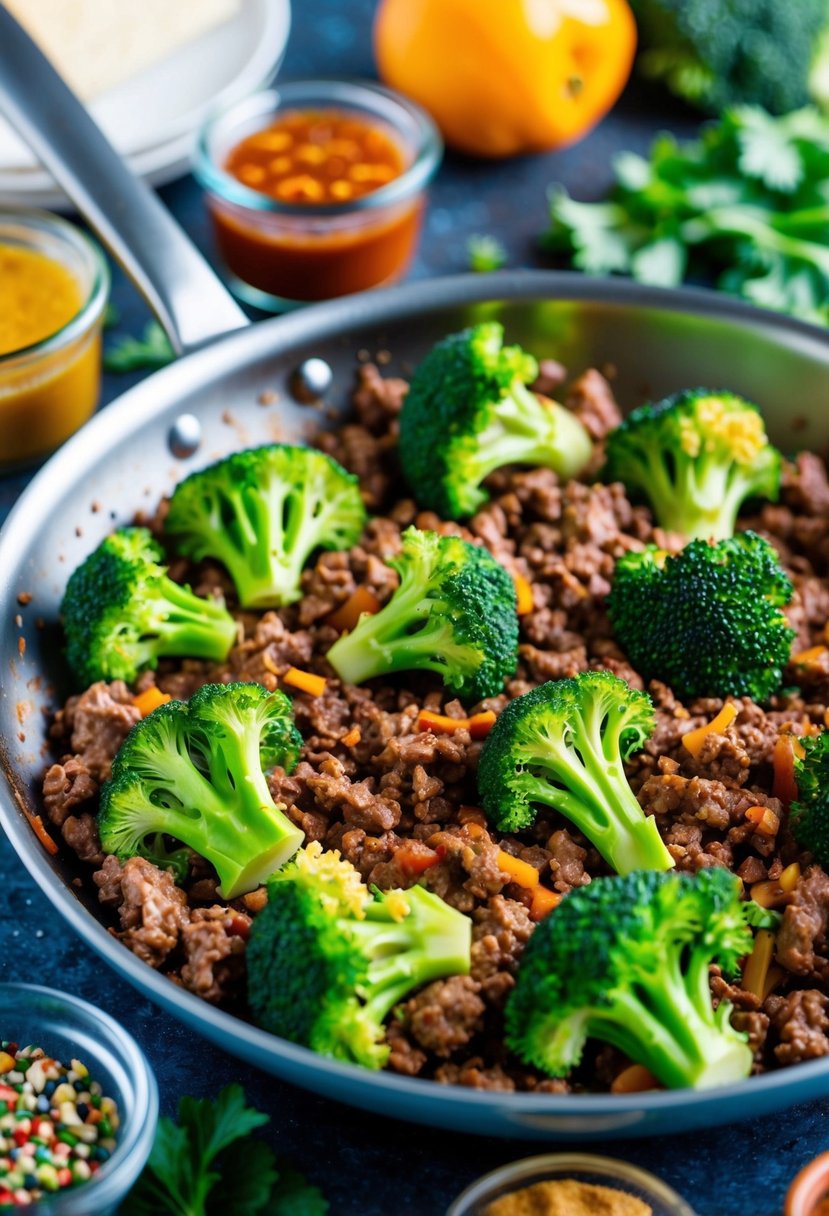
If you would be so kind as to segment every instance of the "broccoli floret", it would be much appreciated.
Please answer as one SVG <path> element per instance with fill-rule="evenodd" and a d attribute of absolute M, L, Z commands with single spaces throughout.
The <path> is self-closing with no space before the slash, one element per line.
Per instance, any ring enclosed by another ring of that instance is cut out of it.
<path fill-rule="evenodd" d="M 122 528 L 106 538 L 70 576 L 61 607 L 67 644 L 67 658 L 79 684 L 88 685 L 98 680 L 134 680 L 140 670 L 155 667 L 161 656 L 182 656 L 223 661 L 237 637 L 237 625 L 220 600 L 202 598 L 168 577 L 162 550 L 146 528 Z"/>
<path fill-rule="evenodd" d="M 655 728 L 651 699 L 608 671 L 588 671 L 569 679 L 549 682 L 511 701 L 499 716 L 482 749 L 478 771 L 479 790 L 487 816 L 501 832 L 516 832 L 533 825 L 539 805 L 552 807 L 576 825 L 617 872 L 625 874 L 638 869 L 668 870 L 674 863 L 659 834 L 654 818 L 645 816 L 626 779 L 622 762 L 642 746 Z"/>
<path fill-rule="evenodd" d="M 564 478 L 574 476 L 589 462 L 593 447 L 583 424 L 570 412 L 552 401 L 540 399 L 525 386 L 538 375 L 537 361 L 518 346 L 502 347 L 503 327 L 495 322 L 484 322 L 439 341 L 417 367 L 411 379 L 400 419 L 400 459 L 406 476 L 419 503 L 452 520 L 473 514 L 489 496 L 480 484 L 495 469 L 513 463 L 539 465 L 552 469 Z"/>
<path fill-rule="evenodd" d="M 403 533 L 401 555 L 387 562 L 400 576 L 400 585 L 388 603 L 376 615 L 364 614 L 352 632 L 341 637 L 329 650 L 327 658 L 342 679 L 356 685 L 374 677 L 398 671 L 427 670 L 437 672 L 451 691 L 471 703 L 501 693 L 504 679 L 515 672 L 517 661 L 518 629 L 514 580 L 485 549 L 452 536 L 443 536 L 411 527 Z"/>
<path fill-rule="evenodd" d="M 627 489 L 644 494 L 650 500 L 657 522 L 666 529 L 683 533 L 690 539 L 721 539 L 734 534 L 737 515 L 745 499 L 758 494 L 776 501 L 779 490 L 782 460 L 780 453 L 769 444 L 759 409 L 733 393 L 697 388 L 637 408 L 607 439 L 605 481 L 621 481 Z"/>
<path fill-rule="evenodd" d="M 298 758 L 302 740 L 294 725 L 290 700 L 282 693 L 251 683 L 202 686 L 187 703 L 172 701 L 160 707 L 134 726 L 114 760 L 111 780 L 103 787 L 98 824 L 103 849 L 123 860 L 135 855 L 145 856 L 159 865 L 167 864 L 158 844 L 161 833 L 174 837 L 211 862 L 220 877 L 222 898 L 231 899 L 255 888 L 297 851 L 304 837 L 274 802 L 263 770 L 280 765 L 290 772 Z"/>
<path fill-rule="evenodd" d="M 810 94 L 819 96 L 821 36 L 829 23 L 826 0 L 799 0 L 794 4 L 781 4 L 779 0 L 632 0 L 640 35 L 639 67 L 644 74 L 664 81 L 674 93 L 716 115 L 729 105 L 753 103 L 775 114 L 784 114 L 808 102 Z"/>
<path fill-rule="evenodd" d="M 222 562 L 232 576 L 242 607 L 261 608 L 285 605 L 301 598 L 300 579 L 306 560 L 317 549 L 346 549 L 358 541 L 367 520 L 357 478 L 324 453 L 310 448 L 285 445 L 268 445 L 236 453 L 186 478 L 175 488 L 164 526 L 180 553 L 197 560 L 210 556 Z"/>
<path fill-rule="evenodd" d="M 506 1010 L 507 1044 L 522 1060 L 553 1076 L 563 1076 L 579 1063 L 588 1037 L 608 1042 L 645 1067 L 666 1086 L 704 1088 L 725 1084 L 749 1076 L 753 1057 L 746 1036 L 730 1026 L 731 1003 L 723 1000 L 714 1011 L 709 986 L 709 965 L 716 962 L 728 976 L 737 974 L 739 959 L 752 951 L 752 935 L 743 916 L 737 877 L 723 868 L 710 868 L 696 874 L 640 872 L 621 877 L 599 878 L 567 894 L 557 909 L 537 926 L 524 952 Z"/>
<path fill-rule="evenodd" d="M 823 865 L 829 864 L 829 734 L 824 732 L 816 736 L 803 737 L 800 742 L 805 754 L 801 757 L 794 755 L 794 772 L 798 798 L 791 803 L 789 822 L 793 835 L 801 847 L 809 851 L 817 861 Z"/>
<path fill-rule="evenodd" d="M 713 545 L 697 539 L 674 557 L 652 546 L 626 554 L 616 562 L 613 586 L 607 601 L 611 624 L 630 661 L 646 680 L 658 679 L 668 684 L 680 698 L 746 696 L 762 703 L 779 688 L 795 634 L 782 610 L 792 597 L 793 587 L 772 546 L 760 536 L 748 530 Z"/>
<path fill-rule="evenodd" d="M 472 922 L 424 887 L 370 894 L 355 868 L 336 852 L 323 852 L 319 842 L 311 842 L 268 883 L 268 902 L 253 923 L 246 954 L 250 1005 L 257 1023 L 273 1033 L 326 1055 L 376 1069 L 383 1066 L 389 1055 L 382 1023 L 392 1007 L 413 989 L 435 979 L 454 974 L 469 974 Z"/>

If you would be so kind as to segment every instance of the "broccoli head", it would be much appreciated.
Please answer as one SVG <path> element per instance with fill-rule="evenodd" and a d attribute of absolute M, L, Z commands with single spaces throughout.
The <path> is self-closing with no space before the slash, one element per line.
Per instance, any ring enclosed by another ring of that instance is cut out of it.
<path fill-rule="evenodd" d="M 425 887 L 370 893 L 354 867 L 336 852 L 323 852 L 319 842 L 311 842 L 268 883 L 268 902 L 253 922 L 246 954 L 250 1005 L 257 1023 L 273 1033 L 325 1055 L 379 1069 L 390 1055 L 382 1023 L 390 1010 L 413 989 L 432 980 L 454 974 L 469 974 L 472 922 Z"/>
<path fill-rule="evenodd" d="M 301 598 L 300 579 L 305 564 L 315 549 L 346 549 L 357 541 L 367 520 L 357 478 L 324 453 L 311 448 L 274 444 L 238 452 L 186 478 L 175 488 L 164 525 L 178 552 L 197 560 L 208 557 L 221 561 L 232 576 L 242 607 L 261 608 L 285 605 Z"/>
<path fill-rule="evenodd" d="M 503 328 L 498 322 L 484 322 L 440 340 L 414 371 L 400 418 L 400 458 L 407 479 L 420 504 L 452 520 L 473 514 L 488 497 L 480 483 L 495 469 L 513 463 L 545 466 L 565 477 L 575 476 L 589 461 L 593 444 L 579 419 L 559 404 L 538 397 L 525 386 L 538 375 L 537 361 L 518 346 L 502 347 Z"/>
<path fill-rule="evenodd" d="M 820 70 L 821 37 L 829 24 L 826 0 L 797 0 L 797 4 L 781 4 L 779 0 L 632 0 L 640 35 L 639 67 L 645 75 L 664 81 L 673 92 L 710 113 L 719 114 L 725 107 L 742 104 L 755 104 L 774 114 L 784 114 L 805 104 L 811 95 L 821 96 L 816 77 Z"/>
<path fill-rule="evenodd" d="M 795 754 L 794 767 L 797 797 L 790 805 L 789 822 L 793 835 L 802 848 L 808 850 L 821 865 L 829 865 L 829 734 L 823 732 L 819 735 L 802 738 L 800 742 L 804 754 L 800 757 Z"/>
<path fill-rule="evenodd" d="M 483 746 L 478 769 L 479 790 L 487 817 L 503 832 L 517 832 L 533 824 L 539 805 L 551 807 L 569 819 L 591 842 L 616 871 L 623 874 L 639 869 L 669 870 L 674 863 L 659 834 L 655 820 L 645 815 L 627 781 L 622 763 L 647 740 L 654 728 L 654 713 L 650 698 L 608 671 L 588 671 L 571 678 L 545 684 L 511 701 L 499 716 Z"/>
<path fill-rule="evenodd" d="M 425 669 L 439 673 L 451 692 L 471 703 L 501 692 L 505 678 L 515 672 L 517 662 L 518 628 L 514 581 L 487 550 L 452 536 L 443 536 L 411 527 L 404 532 L 401 555 L 388 561 L 400 576 L 400 585 L 388 603 L 377 614 L 364 614 L 352 632 L 341 637 L 329 650 L 327 658 L 342 679 L 354 685 L 387 673 Z"/>
<path fill-rule="evenodd" d="M 535 929 L 520 962 L 516 982 L 506 1007 L 507 1044 L 522 1060 L 553 1076 L 564 1076 L 579 1063 L 587 1038 L 609 1043 L 646 1068 L 667 1087 L 709 1088 L 749 1076 L 753 1057 L 746 1036 L 730 1026 L 731 1004 L 724 1000 L 713 1010 L 709 982 L 709 966 L 716 962 L 728 976 L 737 974 L 739 959 L 752 951 L 753 938 L 742 911 L 739 878 L 722 868 L 710 868 L 696 874 L 640 872 L 621 877 L 599 878 L 572 891 Z"/>
<path fill-rule="evenodd" d="M 657 522 L 666 529 L 683 533 L 690 539 L 720 539 L 733 535 L 740 506 L 748 497 L 757 495 L 776 500 L 779 490 L 782 460 L 780 453 L 768 443 L 763 421 L 757 407 L 729 392 L 697 389 L 681 392 L 659 402 L 638 407 L 607 439 L 605 477 L 609 481 L 621 481 L 629 491 L 643 494 L 650 500 Z"/>
<path fill-rule="evenodd" d="M 794 590 L 772 546 L 760 536 L 748 530 L 713 545 L 697 539 L 674 557 L 652 546 L 626 554 L 617 561 L 608 607 L 612 628 L 631 662 L 644 678 L 664 681 L 681 697 L 743 695 L 761 703 L 779 688 L 795 634 L 782 611 Z"/>
<path fill-rule="evenodd" d="M 273 801 L 264 771 L 279 765 L 290 771 L 297 761 L 302 741 L 294 725 L 290 700 L 282 693 L 251 683 L 202 686 L 187 703 L 172 701 L 160 707 L 134 726 L 114 760 L 111 780 L 103 787 L 98 824 L 102 847 L 122 860 L 140 854 L 160 865 L 173 864 L 161 846 L 164 834 L 184 843 L 211 863 L 220 877 L 222 898 L 231 899 L 258 886 L 298 850 L 304 835 Z"/>
<path fill-rule="evenodd" d="M 67 658 L 79 684 L 88 685 L 98 680 L 120 679 L 130 682 L 145 668 L 154 668 L 161 656 L 182 656 L 223 661 L 237 638 L 237 625 L 220 600 L 202 598 L 168 577 L 162 550 L 146 528 L 132 527 L 118 530 L 103 541 L 72 574 L 68 582 L 61 607 L 67 644 Z"/>

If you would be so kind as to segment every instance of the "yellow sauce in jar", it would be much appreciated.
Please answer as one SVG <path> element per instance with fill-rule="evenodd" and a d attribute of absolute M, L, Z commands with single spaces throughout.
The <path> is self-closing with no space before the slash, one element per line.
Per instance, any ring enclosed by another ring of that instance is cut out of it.
<path fill-rule="evenodd" d="M 80 313 L 85 303 L 81 285 L 66 266 L 38 251 L 0 242 L 0 466 L 47 453 L 74 432 L 93 413 L 100 389 L 100 329 L 99 324 L 49 353 L 29 350 L 58 332 Z"/>

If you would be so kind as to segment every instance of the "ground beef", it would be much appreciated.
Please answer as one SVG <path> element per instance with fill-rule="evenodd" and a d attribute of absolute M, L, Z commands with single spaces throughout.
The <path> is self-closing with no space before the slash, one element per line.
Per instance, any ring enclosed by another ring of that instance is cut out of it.
<path fill-rule="evenodd" d="M 487 501 L 463 525 L 419 509 L 401 475 L 397 457 L 398 418 L 408 385 L 366 362 L 358 370 L 353 419 L 315 441 L 358 476 L 371 519 L 358 543 L 346 552 L 319 552 L 303 572 L 300 600 L 275 612 L 237 612 L 240 635 L 225 664 L 166 660 L 136 683 L 185 699 L 207 681 L 250 680 L 278 689 L 289 666 L 315 672 L 328 681 L 321 697 L 289 689 L 304 745 L 296 769 L 269 773 L 271 793 L 306 836 L 342 853 L 367 883 L 386 889 L 421 883 L 472 919 L 471 974 L 434 981 L 400 1003 L 388 1021 L 389 1069 L 401 1074 L 479 1088 L 560 1093 L 608 1087 L 628 1061 L 616 1049 L 590 1047 L 572 1078 L 554 1080 L 519 1064 L 504 1047 L 503 1011 L 524 949 L 534 929 L 530 893 L 501 868 L 502 851 L 532 865 L 544 886 L 562 895 L 610 872 L 596 851 L 563 817 L 545 809 L 528 831 L 503 835 L 488 825 L 479 804 L 476 774 L 481 745 L 465 728 L 446 735 L 416 729 L 423 707 L 458 719 L 479 708 L 500 712 L 509 700 L 546 681 L 593 669 L 611 670 L 640 690 L 646 687 L 613 636 L 605 607 L 617 558 L 650 543 L 677 552 L 684 538 L 654 527 L 649 508 L 631 503 L 622 487 L 598 481 L 604 437 L 621 419 L 608 379 L 593 369 L 567 384 L 567 369 L 545 360 L 534 390 L 559 400 L 583 422 L 595 443 L 594 458 L 582 478 L 564 483 L 547 468 L 500 468 L 486 479 Z M 793 841 L 782 802 L 772 796 L 774 746 L 781 732 L 804 733 L 829 721 L 829 659 L 787 668 L 785 684 L 801 686 L 779 694 L 765 707 L 737 698 L 738 715 L 723 733 L 708 735 L 696 757 L 682 740 L 723 708 L 715 697 L 682 702 L 659 680 L 646 685 L 655 707 L 655 732 L 626 765 L 631 787 L 662 835 L 679 871 L 718 865 L 733 868 L 749 891 L 755 884 L 774 880 L 794 861 L 804 869 L 793 891 L 777 893 L 782 919 L 765 1002 L 712 970 L 713 1000 L 731 1002 L 733 1025 L 747 1034 L 758 1072 L 829 1052 L 829 876 Z M 246 1016 L 245 943 L 251 921 L 266 903 L 264 889 L 229 905 L 217 893 L 217 875 L 205 860 L 193 854 L 184 886 L 140 857 L 122 863 L 101 851 L 95 820 L 99 791 L 121 742 L 139 717 L 130 687 L 116 681 L 96 684 L 66 702 L 50 728 L 55 752 L 43 783 L 45 815 L 86 868 L 112 930 L 140 957 L 204 999 Z M 475 706 L 460 703 L 426 672 L 344 688 L 325 659 L 337 635 L 330 616 L 360 587 L 385 605 L 399 582 L 387 560 L 400 552 L 401 531 L 412 524 L 481 543 L 510 571 L 529 582 L 533 609 L 521 617 L 518 668 L 501 695 Z M 822 460 L 805 452 L 786 466 L 781 498 L 740 521 L 770 537 L 792 578 L 796 593 L 787 611 L 797 635 L 796 650 L 823 645 L 829 610 L 829 480 Z M 204 594 L 235 595 L 226 573 L 215 563 L 173 559 L 170 574 Z M 768 809 L 761 832 L 749 810 Z M 150 523 L 160 533 L 163 504 Z"/>

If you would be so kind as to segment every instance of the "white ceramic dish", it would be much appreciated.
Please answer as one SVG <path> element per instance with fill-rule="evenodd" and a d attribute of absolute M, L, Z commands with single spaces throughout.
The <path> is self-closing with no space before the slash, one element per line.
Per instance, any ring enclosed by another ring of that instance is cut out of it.
<path fill-rule="evenodd" d="M 243 0 L 235 17 L 203 35 L 144 72 L 93 100 L 90 111 L 134 172 L 156 186 L 172 180 L 188 171 L 196 132 L 208 112 L 216 106 L 224 106 L 271 81 L 283 56 L 290 26 L 290 0 Z M 0 119 L 0 201 L 49 208 L 69 209 L 67 198 L 12 130 Z"/>

